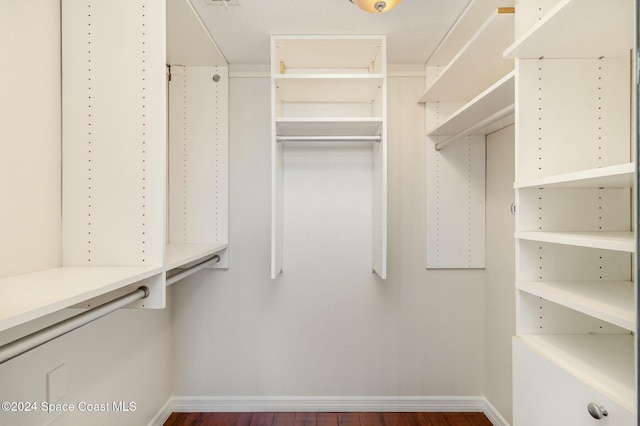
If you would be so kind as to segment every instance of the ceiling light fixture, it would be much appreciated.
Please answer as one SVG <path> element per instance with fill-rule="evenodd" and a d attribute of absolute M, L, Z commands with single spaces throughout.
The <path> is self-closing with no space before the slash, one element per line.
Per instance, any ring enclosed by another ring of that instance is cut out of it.
<path fill-rule="evenodd" d="M 403 0 L 348 0 L 363 10 L 370 13 L 378 13 L 385 12 L 392 9 L 399 4 Z"/>

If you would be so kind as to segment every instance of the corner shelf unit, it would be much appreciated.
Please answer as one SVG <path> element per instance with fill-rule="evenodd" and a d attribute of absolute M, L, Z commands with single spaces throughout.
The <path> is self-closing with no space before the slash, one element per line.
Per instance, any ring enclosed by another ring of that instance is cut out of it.
<path fill-rule="evenodd" d="M 623 426 L 634 424 L 637 411 L 636 308 L 637 277 L 635 273 L 637 240 L 635 199 L 636 181 L 634 107 L 630 91 L 635 85 L 630 57 L 633 46 L 634 3 L 629 0 L 611 2 L 561 0 L 547 3 L 547 10 L 525 2 L 516 16 L 519 36 L 504 54 L 517 60 L 516 181 L 516 335 L 514 344 L 514 425 L 554 424 L 581 425 L 591 421 L 586 405 L 592 402 L 607 409 L 611 423 Z M 533 394 L 546 412 L 533 415 L 529 407 Z"/>
<path fill-rule="evenodd" d="M 217 114 L 210 108 L 219 129 L 197 143 L 208 147 L 195 153 L 191 134 L 180 138 L 179 149 L 191 157 L 172 158 L 176 143 L 167 132 L 173 109 L 167 103 L 167 64 L 186 66 L 193 60 L 217 70 L 226 86 L 226 63 L 187 0 L 168 0 L 164 2 L 115 0 L 110 2 L 61 2 L 60 7 L 61 58 L 49 68 L 62 69 L 55 98 L 40 114 L 60 122 L 62 136 L 57 139 L 48 137 L 36 143 L 62 152 L 62 162 L 52 156 L 57 179 L 48 178 L 49 167 L 32 168 L 32 176 L 41 188 L 37 193 L 19 185 L 9 194 L 1 194 L 10 203 L 20 204 L 13 194 L 29 191 L 37 204 L 48 203 L 49 208 L 40 207 L 40 215 L 56 217 L 55 229 L 39 229 L 37 236 L 5 241 L 1 251 L 23 251 L 23 246 L 38 245 L 48 251 L 37 256 L 55 259 L 44 266 L 35 256 L 22 262 L 19 270 L 3 266 L 0 270 L 0 332 L 69 308 L 88 309 L 145 285 L 150 289 L 150 295 L 128 307 L 157 309 L 165 307 L 167 273 L 218 255 L 222 264 L 226 264 L 228 193 L 226 87 L 218 86 L 217 105 L 225 113 Z M 20 149 L 8 145 L 2 154 L 32 162 Z M 185 232 L 185 228 L 201 237 L 183 239 L 173 234 Z M 18 110 L 31 110 L 32 106 L 16 99 L 13 106 Z M 188 164 L 188 172 L 176 173 L 176 163 Z M 186 209 L 188 213 L 177 215 L 169 212 Z M 113 32 L 113 21 L 119 22 L 119 31 Z M 31 85 L 31 81 L 17 81 L 18 85 Z M 20 228 L 32 227 L 30 223 L 19 223 Z M 20 128 L 7 130 L 20 135 Z M 19 13 L 29 13 L 29 4 Z M 180 103 L 188 102 L 187 97 L 180 97 Z M 200 163 L 191 160 L 198 155 Z"/>
<path fill-rule="evenodd" d="M 485 244 L 484 214 L 485 136 L 514 123 L 514 91 L 515 83 L 514 60 L 503 58 L 502 52 L 513 42 L 515 8 L 512 1 L 473 0 L 440 45 L 426 63 L 426 89 L 417 101 L 425 104 L 427 143 L 441 153 L 427 147 L 427 208 L 426 223 L 427 231 L 426 268 L 483 268 L 485 264 L 484 248 Z M 440 193 L 466 194 L 466 200 L 462 197 L 439 197 Z"/>
<path fill-rule="evenodd" d="M 275 279 L 283 270 L 283 191 L 285 145 L 291 143 L 312 142 L 330 149 L 336 145 L 354 142 L 371 143 L 373 203 L 372 207 L 373 233 L 373 248 L 372 269 L 382 277 L 386 278 L 386 206 L 387 192 L 386 151 L 386 49 L 384 36 L 364 36 L 273 36 L 271 47 L 272 113 L 272 250 L 271 277 Z"/>

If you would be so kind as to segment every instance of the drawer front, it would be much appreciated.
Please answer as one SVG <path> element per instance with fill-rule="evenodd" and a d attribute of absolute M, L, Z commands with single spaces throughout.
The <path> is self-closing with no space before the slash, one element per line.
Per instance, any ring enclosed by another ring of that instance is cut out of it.
<path fill-rule="evenodd" d="M 555 364 L 534 350 L 525 343 L 516 338 L 513 342 L 514 418 L 514 426 L 551 426 L 555 425 L 570 426 L 636 426 L 635 415 L 610 399 L 604 396 Z M 590 403 L 594 403 L 605 408 L 608 412 L 608 416 L 595 420 L 589 413 L 586 406 Z"/>

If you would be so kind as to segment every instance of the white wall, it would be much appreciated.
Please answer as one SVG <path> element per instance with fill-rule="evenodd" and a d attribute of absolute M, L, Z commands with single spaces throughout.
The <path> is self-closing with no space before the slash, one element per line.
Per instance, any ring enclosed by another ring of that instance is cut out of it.
<path fill-rule="evenodd" d="M 270 87 L 268 78 L 232 78 L 230 83 L 231 111 L 230 269 L 226 271 L 205 271 L 175 286 L 175 396 L 482 396 L 484 391 L 484 271 L 426 271 L 424 267 L 424 110 L 415 100 L 425 84 L 422 77 L 397 77 L 389 80 L 389 258 L 388 279 L 384 282 L 371 273 L 370 254 L 361 249 L 368 246 L 370 219 L 352 220 L 349 228 L 339 224 L 339 214 L 326 207 L 320 215 L 309 209 L 292 214 L 297 201 L 286 201 L 291 195 L 302 196 L 302 183 L 318 182 L 313 170 L 304 167 L 289 175 L 299 180 L 289 182 L 285 192 L 285 264 L 283 277 L 274 281 L 269 279 L 270 239 L 270 121 Z M 366 176 L 366 155 L 349 148 L 349 158 L 362 163 L 349 181 L 360 193 L 354 196 L 354 211 L 341 212 L 355 215 L 370 197 L 360 179 Z M 326 171 L 328 187 L 313 187 L 324 196 L 336 190 L 336 170 Z M 299 215 L 321 229 L 303 238 L 296 234 L 303 221 Z M 329 235 L 338 226 L 343 226 L 343 237 Z"/>
<path fill-rule="evenodd" d="M 46 374 L 64 364 L 65 373 L 62 380 L 66 389 L 66 396 L 59 402 L 77 405 L 82 402 L 111 405 L 113 401 L 136 402 L 136 410 L 131 412 L 111 412 L 96 413 L 75 411 L 61 414 L 59 419 L 66 426 L 130 425 L 136 426 L 148 423 L 171 396 L 172 343 L 171 310 L 122 310 L 114 313 L 5 363 L 0 366 L 0 401 L 29 401 L 37 403 L 37 412 L 7 412 L 0 409 L 0 424 L 14 426 L 43 424 L 55 418 L 55 414 L 47 414 L 41 410 L 41 402 L 47 402 Z M 0 333 L 0 339 L 4 340 L 4 335 Z"/>
<path fill-rule="evenodd" d="M 508 422 L 512 423 L 512 385 L 511 338 L 515 333 L 515 243 L 513 237 L 515 226 L 515 216 L 511 214 L 510 207 L 515 198 L 513 189 L 514 175 L 514 126 L 510 126 L 487 136 L 486 223 L 486 257 L 485 324 L 485 339 L 486 351 L 484 368 L 485 372 L 485 396 Z"/>

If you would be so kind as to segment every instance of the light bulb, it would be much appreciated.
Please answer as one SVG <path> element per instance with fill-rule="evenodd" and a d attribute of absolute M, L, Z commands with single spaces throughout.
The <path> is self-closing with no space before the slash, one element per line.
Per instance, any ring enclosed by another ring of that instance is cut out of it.
<path fill-rule="evenodd" d="M 378 13 L 385 12 L 392 9 L 403 0 L 349 0 L 363 10 L 370 13 Z"/>

